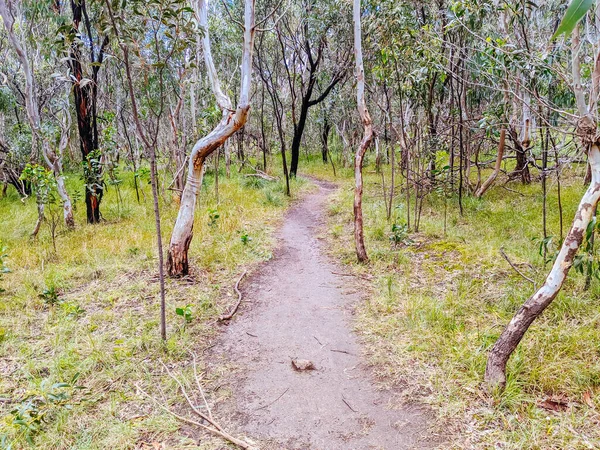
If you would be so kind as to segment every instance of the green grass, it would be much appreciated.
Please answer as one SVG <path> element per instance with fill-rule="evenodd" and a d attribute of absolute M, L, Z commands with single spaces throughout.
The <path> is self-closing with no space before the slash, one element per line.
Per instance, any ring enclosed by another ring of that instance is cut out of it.
<path fill-rule="evenodd" d="M 0 199 L 0 241 L 8 248 L 6 264 L 12 271 L 0 278 L 0 286 L 5 289 L 0 298 L 0 448 L 113 449 L 150 448 L 156 442 L 168 448 L 216 448 L 223 443 L 203 435 L 200 447 L 197 432 L 159 410 L 138 390 L 138 386 L 182 412 L 185 401 L 160 364 L 169 364 L 173 371 L 189 381 L 191 373 L 189 349 L 199 354 L 201 371 L 205 364 L 202 353 L 216 333 L 215 318 L 233 305 L 232 286 L 241 272 L 269 259 L 275 242 L 273 235 L 290 201 L 284 194 L 282 182 L 256 182 L 233 169 L 230 180 L 221 174 L 219 181 L 219 202 L 215 199 L 213 174 L 208 172 L 198 204 L 190 253 L 191 277 L 187 280 L 167 280 L 167 310 L 168 340 L 164 346 L 159 337 L 159 290 L 153 213 L 150 188 L 145 180 L 142 184 L 141 202 L 137 203 L 131 172 L 123 172 L 120 205 L 115 187 L 110 187 L 101 204 L 104 222 L 98 225 L 85 225 L 85 205 L 81 199 L 76 204 L 76 227 L 74 231 L 60 230 L 55 253 L 46 224 L 36 240 L 28 237 L 37 218 L 34 199 L 21 202 L 14 191 Z M 166 247 L 177 212 L 177 202 L 171 191 L 164 191 L 161 198 L 163 238 Z M 210 402 L 217 403 L 227 390 L 211 391 L 216 379 L 206 379 Z M 176 307 L 191 306 L 192 320 L 188 323 L 175 313 Z M 73 174 L 67 179 L 70 192 L 82 189 L 78 174 Z M 44 420 L 27 432 L 28 418 L 33 414 L 44 414 Z M 292 183 L 294 197 L 301 195 L 309 185 L 299 180 Z M 219 217 L 211 226 L 210 213 L 218 211 Z M 21 422 L 17 410 L 30 410 Z M 244 243 L 240 238 L 246 234 L 252 239 Z"/>
<path fill-rule="evenodd" d="M 501 246 L 520 269 L 540 285 L 549 270 L 538 251 L 542 232 L 542 193 L 539 181 L 525 187 L 514 181 L 508 186 L 520 194 L 503 189 L 503 178 L 481 199 L 464 197 L 464 216 L 459 216 L 456 197 L 449 199 L 447 233 L 443 228 L 443 200 L 433 194 L 426 199 L 419 233 L 409 233 L 414 244 L 392 247 L 389 239 L 392 223 L 406 223 L 406 210 L 403 195 L 397 195 L 392 219 L 387 221 L 381 190 L 381 179 L 369 165 L 365 169 L 365 191 L 364 210 L 366 245 L 370 258 L 369 265 L 356 265 L 352 232 L 352 173 L 338 168 L 337 180 L 341 187 L 329 207 L 330 221 L 328 233 L 332 255 L 350 265 L 356 273 L 374 275 L 369 293 L 358 307 L 357 329 L 366 345 L 368 356 L 381 383 L 399 387 L 405 401 L 429 404 L 437 414 L 439 431 L 449 436 L 443 448 L 564 449 L 600 448 L 600 315 L 597 310 L 600 283 L 593 281 L 590 290 L 584 291 L 584 277 L 572 271 L 560 295 L 533 325 L 509 363 L 507 388 L 504 392 L 488 395 L 482 384 L 487 352 L 518 308 L 533 292 L 533 286 L 510 268 L 499 252 Z M 562 182 L 565 234 L 584 189 L 582 167 L 564 174 Z M 549 180 L 548 217 L 549 234 L 559 239 L 556 182 Z M 315 160 L 304 165 L 305 172 L 333 180 L 332 169 Z M 551 411 L 540 406 L 547 398 L 568 404 L 566 411 Z M 389 181 L 389 167 L 385 166 L 386 177 Z"/>

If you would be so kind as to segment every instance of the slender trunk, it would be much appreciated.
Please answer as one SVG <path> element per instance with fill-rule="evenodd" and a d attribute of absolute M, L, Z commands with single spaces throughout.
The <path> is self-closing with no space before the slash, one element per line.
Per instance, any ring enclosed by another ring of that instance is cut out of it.
<path fill-rule="evenodd" d="M 506 129 L 502 127 L 500 134 L 500 138 L 498 150 L 497 157 L 493 173 L 489 177 L 480 187 L 475 194 L 475 197 L 481 198 L 484 194 L 494 182 L 498 175 L 499 174 L 504 153 L 505 145 Z"/>
<path fill-rule="evenodd" d="M 372 121 L 366 106 L 365 97 L 365 83 L 361 41 L 362 37 L 361 26 L 361 4 L 360 0 L 354 0 L 353 5 L 354 37 L 354 47 L 356 63 L 357 91 L 357 99 L 358 109 L 364 128 L 364 134 L 355 155 L 354 168 L 355 180 L 354 203 L 354 230 L 355 244 L 357 256 L 359 262 L 366 262 L 368 259 L 364 241 L 363 219 L 362 206 L 363 186 L 362 167 L 365 154 L 373 138 Z"/>
<path fill-rule="evenodd" d="M 24 47 L 14 32 L 14 18 L 5 0 L 0 0 L 0 14 L 7 32 L 9 41 L 15 52 L 18 58 L 25 76 L 25 99 L 27 114 L 31 128 L 34 142 L 41 142 L 42 149 L 44 160 L 53 173 L 57 183 L 57 190 L 63 205 L 63 215 L 65 223 L 68 228 L 73 228 L 75 224 L 73 216 L 72 202 L 66 190 L 62 169 L 61 152 L 57 155 L 51 148 L 48 139 L 42 131 L 38 105 L 34 93 L 34 79 L 33 70 Z M 43 219 L 43 204 L 41 211 L 38 215 L 38 220 L 34 234 L 38 233 L 40 224 Z M 63 139 L 61 135 L 61 146 Z M 66 147 L 66 142 L 63 148 Z"/>
<path fill-rule="evenodd" d="M 104 49 L 108 43 L 109 38 L 105 37 L 96 60 L 92 49 L 92 82 L 83 83 L 84 79 L 80 42 L 78 38 L 80 23 L 86 17 L 86 1 L 71 0 L 71 7 L 73 16 L 70 55 L 68 63 L 73 83 L 73 90 L 74 104 L 76 113 L 80 144 L 84 168 L 85 198 L 87 219 L 88 223 L 96 224 L 101 221 L 100 206 L 104 191 L 104 184 L 102 180 L 102 168 L 97 154 L 98 146 L 98 136 L 96 112 L 97 82 L 97 76 L 99 68 L 103 60 Z M 93 36 L 88 36 L 90 40 Z"/>

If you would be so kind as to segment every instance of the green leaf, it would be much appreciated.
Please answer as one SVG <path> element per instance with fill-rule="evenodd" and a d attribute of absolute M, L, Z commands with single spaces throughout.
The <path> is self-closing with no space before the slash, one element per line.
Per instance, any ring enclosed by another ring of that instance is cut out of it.
<path fill-rule="evenodd" d="M 595 0 L 572 0 L 566 11 L 564 16 L 559 26 L 551 39 L 554 39 L 562 34 L 569 35 L 595 2 Z"/>

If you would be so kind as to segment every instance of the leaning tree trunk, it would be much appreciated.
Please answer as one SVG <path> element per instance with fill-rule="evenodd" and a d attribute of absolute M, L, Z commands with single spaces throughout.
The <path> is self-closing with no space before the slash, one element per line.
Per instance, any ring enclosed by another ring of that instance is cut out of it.
<path fill-rule="evenodd" d="M 355 180 L 354 203 L 354 230 L 355 244 L 358 261 L 363 262 L 367 261 L 368 257 L 364 242 L 363 219 L 362 206 L 363 184 L 362 169 L 364 156 L 373 138 L 372 121 L 366 106 L 365 97 L 365 83 L 361 39 L 362 35 L 361 28 L 361 9 L 360 0 L 354 0 L 353 5 L 354 37 L 354 45 L 356 65 L 357 89 L 357 101 L 359 113 L 364 127 L 364 134 L 355 155 L 354 168 Z"/>
<path fill-rule="evenodd" d="M 0 0 L 0 14 L 7 32 L 9 40 L 21 64 L 25 77 L 25 99 L 27 114 L 31 128 L 34 142 L 41 140 L 44 159 L 54 175 L 57 183 L 57 190 L 63 204 L 64 218 L 66 226 L 70 228 L 74 227 L 73 211 L 71 200 L 66 190 L 64 180 L 62 173 L 62 165 L 60 156 L 51 150 L 47 137 L 45 137 L 41 129 L 41 122 L 38 105 L 34 93 L 34 84 L 33 71 L 30 64 L 24 47 L 17 37 L 14 32 L 14 21 L 13 16 L 7 4 L 6 0 Z M 43 209 L 43 205 L 38 205 L 38 220 L 33 234 L 36 235 L 44 215 Z"/>
<path fill-rule="evenodd" d="M 571 228 L 564 241 L 560 251 L 544 284 L 533 296 L 528 299 L 515 315 L 501 335 L 489 354 L 485 374 L 485 379 L 488 384 L 504 387 L 506 381 L 506 367 L 509 357 L 518 345 L 531 324 L 557 296 L 574 261 L 576 255 L 582 243 L 587 228 L 600 198 L 600 140 L 595 138 L 589 146 L 588 158 L 592 176 L 591 182 L 580 202 Z M 583 120 L 589 123 L 594 121 L 586 116 Z M 589 128 L 595 134 L 595 123 Z"/>
<path fill-rule="evenodd" d="M 484 194 L 494 182 L 500 172 L 502 160 L 503 158 L 505 145 L 506 129 L 502 128 L 500 135 L 500 140 L 499 144 L 497 157 L 493 173 L 489 177 L 480 187 L 475 194 L 475 197 L 481 198 Z"/>
<path fill-rule="evenodd" d="M 239 103 L 234 112 L 231 107 L 231 100 L 222 91 L 212 57 L 208 33 L 207 0 L 198 0 L 197 7 L 197 13 L 200 26 L 205 30 L 202 40 L 205 62 L 213 92 L 223 113 L 221 121 L 208 135 L 197 141 L 191 152 L 188 168 L 188 175 L 181 199 L 180 207 L 171 238 L 167 259 L 167 267 L 169 275 L 173 277 L 180 277 L 189 274 L 188 250 L 193 236 L 194 215 L 197 197 L 202 184 L 203 170 L 204 163 L 210 154 L 221 147 L 227 140 L 231 136 L 243 126 L 247 119 L 250 106 L 249 99 L 255 31 L 255 0 L 246 0 L 245 6 L 244 46 L 243 51 L 241 77 L 241 85 Z"/>

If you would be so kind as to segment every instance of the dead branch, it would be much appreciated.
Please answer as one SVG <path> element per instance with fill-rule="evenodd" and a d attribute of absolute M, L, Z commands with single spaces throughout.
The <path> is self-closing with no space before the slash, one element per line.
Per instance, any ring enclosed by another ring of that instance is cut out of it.
<path fill-rule="evenodd" d="M 219 317 L 218 321 L 223 321 L 230 320 L 237 311 L 241 303 L 242 299 L 242 295 L 240 291 L 239 290 L 239 285 L 244 276 L 246 275 L 247 271 L 245 270 L 241 275 L 237 281 L 234 288 L 235 291 L 238 295 L 238 300 L 236 304 L 233 308 L 228 314 L 222 315 Z"/>
<path fill-rule="evenodd" d="M 516 272 L 522 277 L 526 280 L 533 284 L 534 289 L 536 289 L 536 284 L 534 280 L 528 277 L 521 272 L 510 260 L 504 251 L 505 250 L 501 247 L 499 251 L 503 257 Z"/>
<path fill-rule="evenodd" d="M 212 420 L 200 413 L 200 417 L 213 426 L 208 426 L 200 422 L 178 414 L 174 412 L 167 406 L 156 399 L 145 391 L 136 383 L 135 385 L 136 389 L 151 400 L 161 409 L 181 421 L 189 424 L 197 426 L 232 443 L 243 449 L 252 450 L 256 450 L 255 447 L 245 441 L 235 438 L 226 432 Z M 186 393 L 185 395 L 188 402 L 194 411 L 198 411 L 190 401 Z M 180 387 L 182 387 L 181 383 L 175 378 Z"/>

